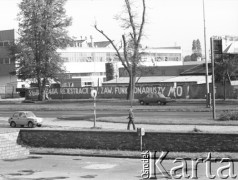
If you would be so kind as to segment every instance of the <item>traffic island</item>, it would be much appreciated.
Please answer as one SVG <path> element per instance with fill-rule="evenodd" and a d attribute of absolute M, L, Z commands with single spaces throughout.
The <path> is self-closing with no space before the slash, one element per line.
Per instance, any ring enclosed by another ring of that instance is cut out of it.
<path fill-rule="evenodd" d="M 18 139 L 18 143 L 24 146 L 39 148 L 58 148 L 81 149 L 113 150 L 119 150 L 140 151 L 140 137 L 136 131 L 118 130 L 91 129 L 83 130 L 52 130 L 30 129 L 21 129 L 19 133 Z M 194 132 L 145 132 L 145 135 L 143 137 L 142 150 L 157 151 L 186 152 L 238 152 L 238 134 L 226 133 L 216 133 Z"/>

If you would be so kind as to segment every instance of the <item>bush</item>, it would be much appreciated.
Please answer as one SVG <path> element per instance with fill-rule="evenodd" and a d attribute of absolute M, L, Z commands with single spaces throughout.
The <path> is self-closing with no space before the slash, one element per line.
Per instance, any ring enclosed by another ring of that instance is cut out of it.
<path fill-rule="evenodd" d="M 225 111 L 221 113 L 219 117 L 219 120 L 225 121 L 230 120 L 238 120 L 238 112 L 234 111 Z"/>

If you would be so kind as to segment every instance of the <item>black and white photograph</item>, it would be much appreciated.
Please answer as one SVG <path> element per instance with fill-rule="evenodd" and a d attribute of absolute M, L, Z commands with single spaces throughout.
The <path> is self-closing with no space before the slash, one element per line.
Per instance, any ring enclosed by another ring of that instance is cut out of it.
<path fill-rule="evenodd" d="M 214 179 L 238 179 L 238 0 L 0 0 L 0 162 L 0 180 L 98 180 L 193 179 L 205 180 Z"/>

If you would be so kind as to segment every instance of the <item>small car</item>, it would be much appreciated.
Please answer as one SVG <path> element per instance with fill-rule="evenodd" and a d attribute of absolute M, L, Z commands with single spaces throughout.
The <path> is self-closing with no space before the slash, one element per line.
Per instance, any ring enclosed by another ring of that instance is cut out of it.
<path fill-rule="evenodd" d="M 157 93 L 150 93 L 139 99 L 139 103 L 142 105 L 147 104 L 147 105 L 151 103 L 157 103 L 159 105 L 165 105 L 169 102 L 171 102 L 176 101 L 170 98 L 171 97 L 166 97 L 161 93 L 155 94 Z"/>
<path fill-rule="evenodd" d="M 26 126 L 30 128 L 34 128 L 36 126 L 40 127 L 42 126 L 42 122 L 43 122 L 42 118 L 36 117 L 34 113 L 30 111 L 16 111 L 18 112 L 14 112 L 12 116 L 8 119 L 8 123 L 9 123 L 11 127 L 16 127 L 18 125 L 22 126 Z"/>

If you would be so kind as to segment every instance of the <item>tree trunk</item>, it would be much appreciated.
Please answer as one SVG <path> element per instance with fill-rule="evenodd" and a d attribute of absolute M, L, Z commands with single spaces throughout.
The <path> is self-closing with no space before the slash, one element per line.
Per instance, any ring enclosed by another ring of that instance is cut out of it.
<path fill-rule="evenodd" d="M 45 99 L 45 83 L 44 79 L 41 83 L 41 80 L 38 80 L 38 87 L 39 91 L 38 100 L 40 101 L 44 101 Z"/>
<path fill-rule="evenodd" d="M 130 75 L 129 80 L 129 85 L 127 89 L 128 89 L 127 94 L 127 100 L 130 100 L 132 102 L 134 99 L 134 95 L 135 83 L 136 77 L 131 77 Z"/>
<path fill-rule="evenodd" d="M 39 91 L 38 100 L 40 101 L 44 101 L 45 98 L 44 91 L 43 87 L 40 86 L 38 87 Z"/>
<path fill-rule="evenodd" d="M 224 100 L 226 100 L 226 78 L 224 78 L 223 86 L 224 90 Z"/>

